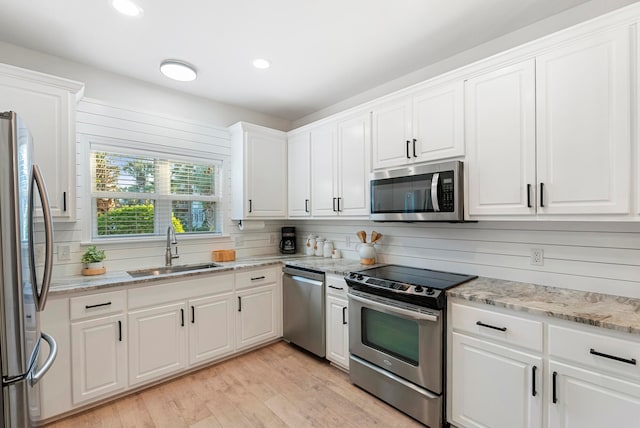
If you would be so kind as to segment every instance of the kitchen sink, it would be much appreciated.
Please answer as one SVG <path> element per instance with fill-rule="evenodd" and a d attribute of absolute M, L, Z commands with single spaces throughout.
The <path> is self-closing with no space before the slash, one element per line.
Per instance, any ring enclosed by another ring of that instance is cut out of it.
<path fill-rule="evenodd" d="M 129 271 L 126 272 L 131 276 L 135 278 L 140 277 L 153 276 L 157 276 L 167 274 L 185 272 L 208 269 L 222 266 L 215 263 L 203 263 L 201 264 L 169 266 L 167 266 Z"/>

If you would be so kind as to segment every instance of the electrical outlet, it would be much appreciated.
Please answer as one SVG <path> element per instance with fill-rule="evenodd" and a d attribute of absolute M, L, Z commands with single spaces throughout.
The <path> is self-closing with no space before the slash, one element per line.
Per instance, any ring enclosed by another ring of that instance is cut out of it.
<path fill-rule="evenodd" d="M 277 242 L 277 238 L 276 234 L 270 234 L 270 242 L 269 240 L 270 245 L 275 245 Z"/>
<path fill-rule="evenodd" d="M 532 249 L 531 251 L 531 255 L 530 264 L 533 265 L 540 266 L 544 265 L 544 258 L 543 249 Z"/>
<path fill-rule="evenodd" d="M 351 237 L 350 236 L 346 236 L 345 239 L 345 244 L 346 248 L 349 248 L 350 246 Z"/>
<path fill-rule="evenodd" d="M 67 261 L 71 259 L 70 254 L 70 246 L 68 245 L 58 245 L 58 261 Z"/>
<path fill-rule="evenodd" d="M 236 236 L 234 240 L 235 240 L 235 246 L 238 247 L 242 247 L 244 244 L 244 238 L 240 236 Z"/>

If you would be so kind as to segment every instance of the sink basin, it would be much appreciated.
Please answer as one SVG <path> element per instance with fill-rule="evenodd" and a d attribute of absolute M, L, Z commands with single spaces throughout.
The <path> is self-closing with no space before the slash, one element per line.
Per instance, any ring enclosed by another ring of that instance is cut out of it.
<path fill-rule="evenodd" d="M 204 263 L 202 264 L 168 266 L 160 267 L 137 270 L 131 271 L 126 271 L 129 275 L 135 278 L 140 277 L 151 276 L 155 276 L 167 274 L 185 272 L 215 268 L 220 266 L 219 264 L 211 263 Z"/>

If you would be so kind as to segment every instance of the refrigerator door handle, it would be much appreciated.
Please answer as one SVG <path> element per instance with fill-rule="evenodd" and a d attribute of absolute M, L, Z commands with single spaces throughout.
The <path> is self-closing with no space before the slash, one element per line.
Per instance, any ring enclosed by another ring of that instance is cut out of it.
<path fill-rule="evenodd" d="M 55 360 L 57 355 L 57 344 L 52 336 L 48 335 L 47 333 L 41 332 L 41 338 L 45 340 L 49 345 L 50 350 L 49 355 L 46 360 L 43 364 L 39 369 L 35 370 L 29 378 L 29 384 L 33 386 L 38 383 L 50 368 Z"/>
<path fill-rule="evenodd" d="M 50 286 L 53 261 L 53 230 L 52 219 L 47 190 L 38 165 L 34 164 L 32 168 L 32 174 L 29 195 L 29 236 L 31 275 L 33 283 L 33 290 L 36 309 L 39 313 L 44 310 Z M 38 292 L 36 272 L 33 223 L 34 209 L 33 193 L 34 194 L 34 185 L 37 187 L 41 202 L 45 229 L 45 253 L 44 270 L 41 288 Z"/>

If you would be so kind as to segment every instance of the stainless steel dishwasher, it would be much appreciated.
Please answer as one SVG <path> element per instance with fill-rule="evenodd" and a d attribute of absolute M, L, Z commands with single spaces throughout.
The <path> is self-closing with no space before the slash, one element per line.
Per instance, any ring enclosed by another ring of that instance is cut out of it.
<path fill-rule="evenodd" d="M 285 266 L 283 270 L 283 305 L 284 309 L 283 318 L 283 331 L 285 340 L 303 348 L 321 357 L 325 356 L 326 343 L 325 338 L 325 276 L 323 272 L 315 271 L 297 267 Z"/>

